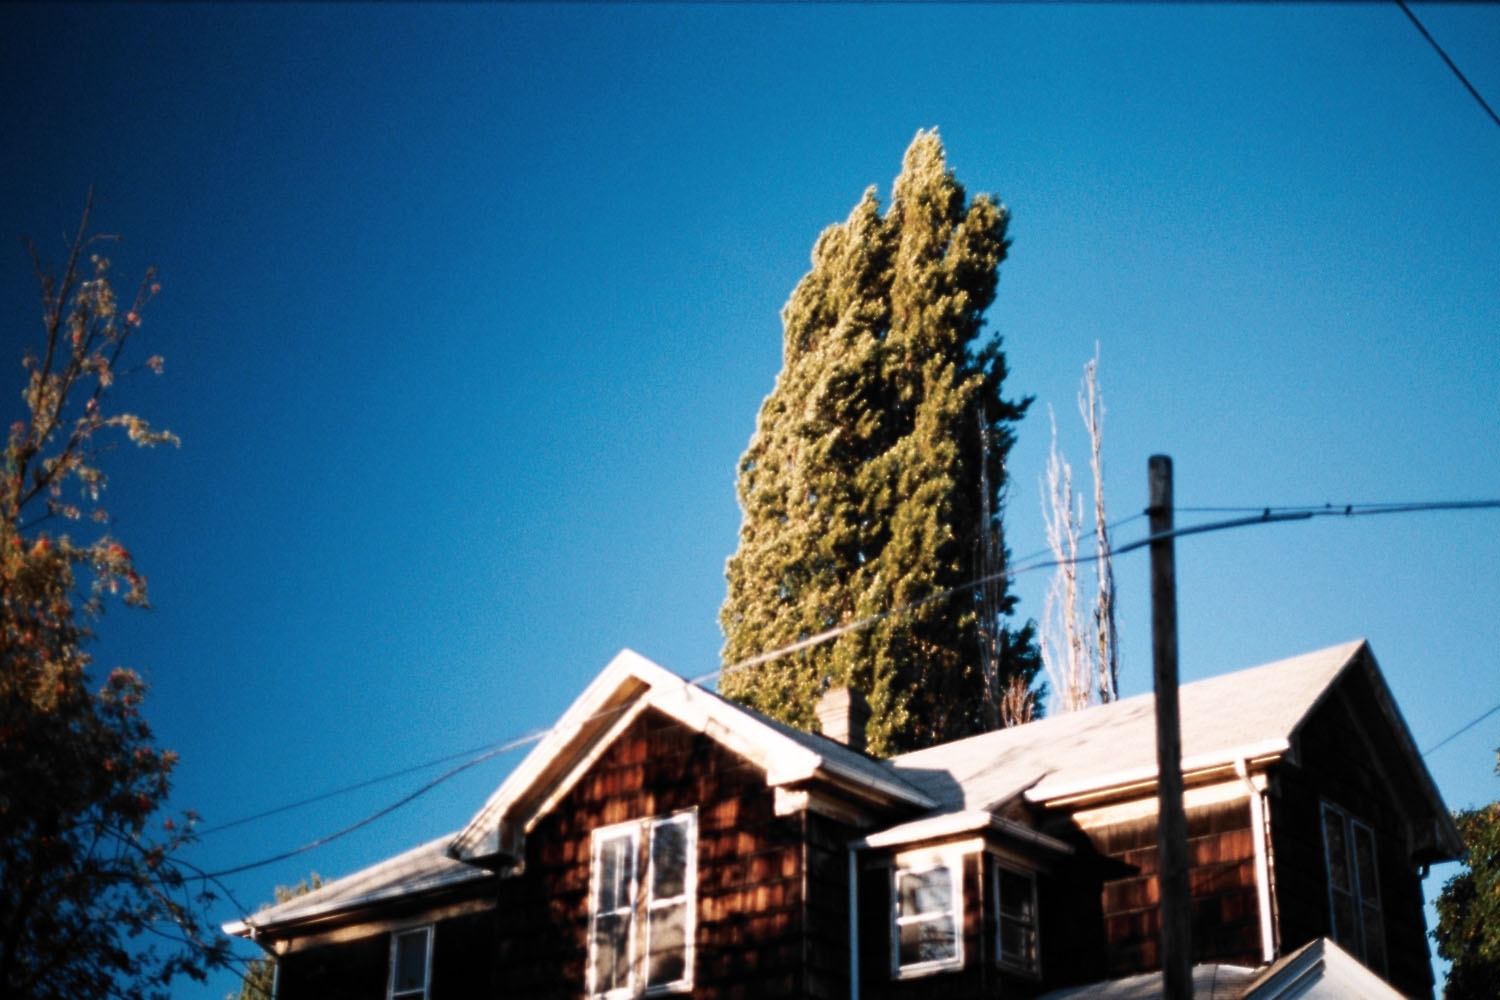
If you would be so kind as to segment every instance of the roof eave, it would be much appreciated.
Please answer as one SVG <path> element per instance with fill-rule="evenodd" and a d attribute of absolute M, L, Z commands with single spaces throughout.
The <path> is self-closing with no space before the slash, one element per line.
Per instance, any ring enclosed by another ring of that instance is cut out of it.
<path fill-rule="evenodd" d="M 1045 779 L 1024 792 L 1027 801 L 1035 805 L 1056 806 L 1081 800 L 1105 798 L 1139 788 L 1154 786 L 1158 778 L 1158 768 L 1154 765 L 1089 778 L 1065 784 L 1049 784 Z M 1242 760 L 1259 766 L 1278 760 L 1290 750 L 1289 740 L 1282 738 L 1274 738 L 1237 747 L 1184 757 L 1180 765 L 1185 780 L 1233 767 Z"/>

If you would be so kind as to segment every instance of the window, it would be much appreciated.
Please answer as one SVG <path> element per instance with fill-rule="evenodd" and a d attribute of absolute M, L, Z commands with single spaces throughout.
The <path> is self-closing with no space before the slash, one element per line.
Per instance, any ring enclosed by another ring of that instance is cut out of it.
<path fill-rule="evenodd" d="M 1011 871 L 996 865 L 992 868 L 993 894 L 996 902 L 997 935 L 996 954 L 1001 964 L 1032 974 L 1039 973 L 1038 928 L 1035 875 Z"/>
<path fill-rule="evenodd" d="M 389 993 L 390 1000 L 427 1000 L 430 976 L 432 927 L 428 926 L 393 934 L 391 944 L 391 969 Z"/>
<path fill-rule="evenodd" d="M 696 813 L 690 810 L 666 817 L 618 825 L 593 832 L 591 858 L 589 988 L 592 995 L 613 998 L 687 990 L 691 985 L 696 859 Z"/>
<path fill-rule="evenodd" d="M 1329 887 L 1331 935 L 1335 941 L 1375 971 L 1385 972 L 1386 959 L 1374 836 L 1371 828 L 1332 804 L 1324 803 L 1322 807 L 1323 832 Z"/>
<path fill-rule="evenodd" d="M 896 868 L 893 874 L 893 974 L 899 977 L 917 975 L 961 967 L 963 959 L 960 933 L 962 909 L 961 876 L 961 860 L 954 859 Z"/>

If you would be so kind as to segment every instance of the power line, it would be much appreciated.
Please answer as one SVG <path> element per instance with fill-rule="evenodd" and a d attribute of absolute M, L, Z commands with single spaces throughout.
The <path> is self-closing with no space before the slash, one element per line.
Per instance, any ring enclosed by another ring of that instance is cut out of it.
<path fill-rule="evenodd" d="M 1453 732 L 1432 746 L 1421 752 L 1422 757 L 1426 757 L 1455 739 L 1495 713 L 1500 711 L 1500 704 L 1496 704 L 1482 714 Z"/>
<path fill-rule="evenodd" d="M 1417 29 L 1444 61 L 1449 68 L 1496 125 L 1500 127 L 1500 118 L 1473 86 L 1452 60 L 1422 24 L 1403 0 L 1394 0 Z"/>
<path fill-rule="evenodd" d="M 487 760 L 489 752 L 501 748 L 506 741 L 498 741 L 489 744 L 450 754 L 422 763 L 362 780 L 291 802 L 196 831 L 197 836 L 201 837 L 306 806 L 437 766 L 455 760 L 477 754 L 483 754 Z"/>
<path fill-rule="evenodd" d="M 205 878 L 217 879 L 262 867 L 297 856 L 327 844 L 372 823 L 405 805 L 460 773 L 503 752 L 541 740 L 551 729 L 534 732 L 507 742 L 448 770 L 402 798 L 335 832 L 274 856 L 210 873 Z"/>
<path fill-rule="evenodd" d="M 1255 512 L 1247 516 L 1191 525 L 1160 532 L 1113 549 L 1113 555 L 1124 555 L 1159 541 L 1259 524 L 1310 519 L 1315 516 L 1362 516 L 1376 514 L 1500 508 L 1500 499 L 1492 500 L 1348 504 L 1307 507 L 1174 508 L 1179 511 Z M 701 687 L 732 672 L 763 664 L 948 597 L 1002 579 L 1011 579 L 1023 573 L 1064 565 L 1097 562 L 1098 553 L 1067 559 L 1038 559 L 969 581 L 888 610 L 837 626 L 787 645 L 683 681 L 685 685 Z M 211 873 L 206 877 L 215 879 L 263 867 L 308 852 L 352 833 L 391 813 L 467 769 L 507 751 L 540 741 L 556 729 L 550 726 L 497 744 L 429 781 L 406 796 L 337 831 L 271 857 Z M 453 755 L 364 781 L 220 825 L 212 830 L 222 830 L 455 759 L 463 754 Z M 1424 757 L 1500 709 L 1500 704 L 1422 753 Z M 597 713 L 587 721 L 618 713 L 624 710 L 620 706 Z M 1118 522 L 1124 524 L 1145 516 L 1144 512 Z"/>
<path fill-rule="evenodd" d="M 418 764 L 358 781 L 196 831 L 199 838 L 262 819 L 281 814 L 428 769 L 446 763 L 476 754 L 481 755 L 474 763 L 492 756 L 491 750 L 515 749 L 519 744 L 512 741 L 499 741 L 466 750 L 453 753 Z M 1021 567 L 1012 571 L 1010 576 L 1033 569 L 1058 565 L 1057 561 L 1032 562 L 1050 554 L 1051 549 L 1042 549 L 1023 558 Z M 1108 525 L 1107 530 L 1111 532 L 1142 518 L 1145 514 L 1135 514 Z M 998 575 L 992 575 L 967 586 L 977 586 L 986 581 L 996 579 Z M 718 675 L 719 670 L 705 677 L 704 683 Z M 689 683 L 700 683 L 699 679 L 691 679 Z M 536 734 L 538 740 L 545 734 Z"/>

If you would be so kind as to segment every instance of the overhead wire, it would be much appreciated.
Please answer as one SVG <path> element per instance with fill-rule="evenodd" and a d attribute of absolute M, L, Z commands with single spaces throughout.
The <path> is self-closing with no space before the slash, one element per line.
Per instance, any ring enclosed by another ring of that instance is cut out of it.
<path fill-rule="evenodd" d="M 1500 118 L 1480 94 L 1403 0 L 1394 0 L 1416 28 L 1443 60 L 1451 71 L 1495 124 L 1500 127 Z"/>
<path fill-rule="evenodd" d="M 551 730 L 539 730 L 506 742 L 500 746 L 479 755 L 443 773 L 402 798 L 335 832 L 316 839 L 293 849 L 256 861 L 209 873 L 205 878 L 218 879 L 273 864 L 308 852 L 354 832 L 393 812 L 458 774 L 504 752 L 542 739 Z"/>
<path fill-rule="evenodd" d="M 1422 756 L 1426 757 L 1454 740 L 1500 710 L 1500 704 L 1496 704 L 1480 715 L 1451 733 L 1437 743 L 1420 752 Z"/>
<path fill-rule="evenodd" d="M 1377 514 L 1492 509 L 1500 509 L 1500 499 L 1485 500 L 1342 504 L 1327 503 L 1317 506 L 1175 507 L 1173 513 L 1202 512 L 1243 513 L 1247 516 L 1185 526 L 1155 533 L 1113 549 L 1112 556 L 1127 554 L 1155 543 L 1185 536 L 1259 524 L 1311 519 L 1316 516 L 1361 516 Z M 1101 557 L 1096 553 L 1065 559 L 1036 559 L 938 591 L 911 602 L 831 628 L 786 645 L 685 680 L 686 685 L 701 687 L 725 675 L 778 659 L 973 588 L 1041 569 L 1096 562 Z M 269 857 L 211 873 L 205 877 L 215 879 L 264 867 L 317 849 L 373 823 L 474 766 L 510 750 L 541 741 L 557 729 L 555 725 L 500 742 L 430 780 L 412 792 L 338 831 Z M 340 788 L 211 828 L 213 832 L 246 823 L 456 759 L 460 753 Z M 1426 756 L 1500 709 L 1500 704 L 1422 753 Z M 588 721 L 624 711 L 622 706 L 591 715 Z M 1150 514 L 1147 510 L 1119 521 L 1120 526 Z"/>
<path fill-rule="evenodd" d="M 503 740 L 453 753 L 395 771 L 389 772 L 267 809 L 195 831 L 198 837 L 213 834 L 255 821 L 287 812 L 438 766 L 442 764 L 477 754 L 486 754 L 501 747 L 509 741 Z"/>
<path fill-rule="evenodd" d="M 498 752 L 518 748 L 514 741 L 502 740 L 450 754 L 404 768 L 374 776 L 287 803 L 197 830 L 199 838 L 347 794 L 476 754 L 482 759 L 489 759 L 491 750 L 504 747 Z M 1054 561 L 1032 566 L 1033 561 L 1050 554 L 1051 549 L 1043 549 L 1019 559 L 1021 566 L 1011 571 L 1011 575 L 1037 568 L 1046 568 L 1058 564 Z M 1120 519 L 1107 526 L 1107 530 L 1113 532 L 1145 517 L 1145 513 L 1138 513 Z M 713 679 L 719 671 L 701 678 L 689 678 L 690 683 L 701 684 Z M 976 581 L 965 586 L 977 586 L 986 581 Z M 536 734 L 538 740 L 545 734 Z M 738 669 L 739 664 L 728 669 Z M 996 579 L 993 575 L 986 580 Z"/>

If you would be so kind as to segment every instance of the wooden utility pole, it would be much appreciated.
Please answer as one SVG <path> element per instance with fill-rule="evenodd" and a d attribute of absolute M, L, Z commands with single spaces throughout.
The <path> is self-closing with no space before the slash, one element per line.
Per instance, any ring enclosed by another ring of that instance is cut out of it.
<path fill-rule="evenodd" d="M 1178 691 L 1178 656 L 1174 545 L 1170 533 L 1173 528 L 1172 462 L 1168 456 L 1153 455 L 1148 464 L 1150 534 L 1157 539 L 1150 544 L 1153 666 L 1157 731 L 1159 888 L 1161 916 L 1161 948 L 1164 1000 L 1190 1000 L 1192 996 L 1191 908 L 1186 820 L 1183 802 L 1180 717 Z"/>

